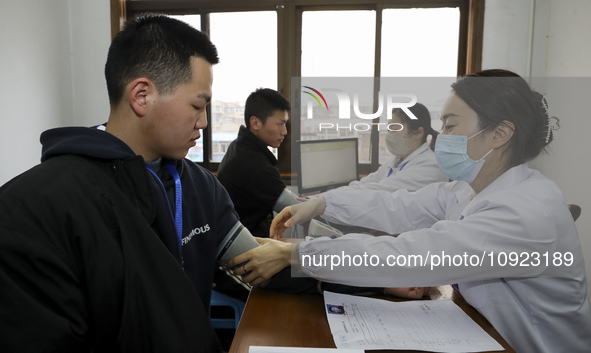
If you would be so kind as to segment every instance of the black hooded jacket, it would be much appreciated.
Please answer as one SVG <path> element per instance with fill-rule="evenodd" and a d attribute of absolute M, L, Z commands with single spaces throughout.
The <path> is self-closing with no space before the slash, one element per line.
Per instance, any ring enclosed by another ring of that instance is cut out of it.
<path fill-rule="evenodd" d="M 173 161 L 180 175 L 183 191 L 183 238 L 181 251 L 171 210 L 159 189 L 159 183 L 147 170 L 143 159 L 113 135 L 97 129 L 80 127 L 48 130 L 40 136 L 43 146 L 42 163 L 5 184 L 0 190 L 0 352 L 216 352 L 221 349 L 208 320 L 208 311 L 217 247 L 238 219 L 227 193 L 212 174 L 188 160 Z M 170 199 L 174 200 L 174 182 L 165 167 L 161 176 Z"/>

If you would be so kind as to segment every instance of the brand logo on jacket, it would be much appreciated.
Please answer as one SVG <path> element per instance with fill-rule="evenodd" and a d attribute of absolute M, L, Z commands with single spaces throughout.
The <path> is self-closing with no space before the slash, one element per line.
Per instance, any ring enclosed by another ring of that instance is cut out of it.
<path fill-rule="evenodd" d="M 190 242 L 194 236 L 205 233 L 211 230 L 210 229 L 209 223 L 205 225 L 200 227 L 195 228 L 191 231 L 189 235 L 188 235 L 182 239 L 182 244 L 183 246 Z"/>

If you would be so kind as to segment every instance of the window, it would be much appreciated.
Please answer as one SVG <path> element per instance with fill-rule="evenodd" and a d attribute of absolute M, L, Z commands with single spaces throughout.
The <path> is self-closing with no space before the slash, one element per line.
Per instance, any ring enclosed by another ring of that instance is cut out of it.
<path fill-rule="evenodd" d="M 301 69 L 301 81 L 292 85 L 292 91 L 303 87 L 335 87 L 347 91 L 344 87 L 353 86 L 348 92 L 359 91 L 359 109 L 363 113 L 370 114 L 379 110 L 380 92 L 392 84 L 386 81 L 395 77 L 454 77 L 458 71 L 458 48 L 460 28 L 460 7 L 424 8 L 386 8 L 382 10 L 316 10 L 312 8 L 302 8 Z M 308 112 L 310 101 L 309 97 L 300 97 L 300 140 L 356 137 L 359 141 L 359 162 L 368 165 L 367 171 L 372 171 L 392 156 L 385 147 L 384 139 L 388 130 L 367 124 L 366 120 L 338 120 L 341 100 L 331 102 L 325 93 L 326 103 L 324 112 L 321 104 L 312 108 L 313 120 Z M 348 78 L 344 81 L 324 79 L 330 77 Z M 376 48 L 376 33 L 380 34 L 380 45 Z M 440 99 L 432 109 L 438 110 L 442 103 Z M 382 127 L 387 126 L 387 120 L 370 120 L 385 123 Z M 355 80 L 361 77 L 370 78 L 365 80 Z M 371 79 L 375 75 L 383 80 Z M 304 82 L 318 82 L 318 86 L 314 84 Z M 322 125 L 329 127 L 322 131 Z"/>
<path fill-rule="evenodd" d="M 436 77 L 455 77 L 458 69 L 458 49 L 460 22 L 460 11 L 457 6 L 448 8 L 406 9 L 387 9 L 383 11 L 381 44 L 380 77 L 434 77 L 428 80 L 418 79 L 424 82 L 424 86 L 431 88 L 435 85 L 439 88 L 439 92 L 448 92 L 451 82 L 444 80 L 444 85 L 435 84 L 442 81 Z M 436 129 L 440 124 L 439 115 L 445 95 L 442 97 L 438 96 L 429 101 L 425 101 L 425 91 L 421 90 L 422 96 L 420 100 L 430 111 L 432 122 L 432 127 Z M 386 130 L 381 130 L 379 134 L 379 155 L 378 163 L 382 164 L 392 156 L 385 147 Z"/>
<path fill-rule="evenodd" d="M 213 85 L 213 103 L 224 106 L 224 114 L 221 124 L 211 124 L 212 145 L 222 145 L 211 157 L 212 162 L 219 163 L 222 159 L 229 144 L 236 139 L 240 126 L 245 124 L 244 117 L 244 106 L 247 96 L 256 89 L 261 87 L 277 89 L 277 15 L 275 11 L 253 11 L 249 12 L 227 12 L 210 14 L 210 38 L 217 48 L 221 62 L 213 67 L 214 80 Z"/>
<path fill-rule="evenodd" d="M 400 9 L 385 9 L 382 14 L 381 47 L 381 77 L 454 77 L 458 69 L 458 48 L 460 21 L 460 13 L 459 8 Z"/>
<path fill-rule="evenodd" d="M 375 29 L 376 15 L 374 11 L 306 11 L 302 13 L 301 64 L 301 77 L 372 77 L 374 73 Z"/>
<path fill-rule="evenodd" d="M 236 136 L 239 124 L 243 124 L 244 102 L 250 92 L 259 87 L 275 88 L 292 101 L 296 96 L 291 84 L 292 77 L 371 77 L 375 78 L 425 76 L 453 76 L 480 69 L 484 0 L 361 0 L 344 2 L 333 0 L 273 0 L 220 2 L 216 0 L 173 1 L 159 0 L 121 0 L 125 6 L 112 6 L 113 28 L 119 28 L 119 19 L 148 11 L 166 13 L 178 17 L 209 34 L 219 51 L 221 62 L 214 66 L 213 99 L 208 116 L 210 125 L 203 133 L 198 145 L 189 153 L 189 157 L 214 172 L 228 145 Z M 372 130 L 355 133 L 359 140 L 360 172 L 367 173 L 376 169 L 387 155 L 380 137 L 380 131 Z M 308 138 L 314 129 L 306 124 L 301 117 L 302 107 L 294 107 L 288 125 L 289 136 L 276 152 L 282 173 L 291 173 L 291 141 Z M 318 138 L 329 139 L 350 137 L 352 133 L 344 131 L 326 131 Z M 368 96 L 377 96 L 381 82 L 366 89 Z M 432 113 L 436 116 L 438 107 L 434 107 Z M 374 107 L 361 107 L 370 112 Z M 400 55 L 411 51 L 413 55 Z"/>
<path fill-rule="evenodd" d="M 372 77 L 374 73 L 375 34 L 376 12 L 372 10 L 345 11 L 306 11 L 302 12 L 301 67 L 301 77 Z M 369 140 L 362 135 L 369 135 L 371 131 L 335 130 L 315 131 L 319 123 L 324 122 L 335 121 L 337 111 L 333 110 L 334 113 L 323 114 L 318 110 L 315 119 L 306 119 L 302 113 L 301 124 L 301 140 L 346 138 L 355 137 L 360 140 Z M 359 143 L 359 163 L 370 163 L 370 145 Z M 373 95 L 373 88 L 370 84 L 366 90 L 370 97 Z M 301 100 L 303 105 L 305 100 Z"/>

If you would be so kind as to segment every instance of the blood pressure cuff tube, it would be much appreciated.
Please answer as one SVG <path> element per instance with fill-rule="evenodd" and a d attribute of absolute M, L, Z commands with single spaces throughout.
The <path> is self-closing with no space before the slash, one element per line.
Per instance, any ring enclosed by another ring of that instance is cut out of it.
<path fill-rule="evenodd" d="M 302 202 L 298 200 L 298 199 L 297 195 L 290 191 L 289 189 L 285 188 L 280 195 L 277 200 L 272 210 L 278 213 L 282 211 L 285 207 L 300 203 Z"/>
<path fill-rule="evenodd" d="M 216 258 L 218 262 L 224 266 L 226 266 L 229 261 L 236 256 L 259 246 L 259 244 L 251 234 L 249 230 L 243 226 L 240 222 L 237 222 L 224 238 L 218 249 Z"/>

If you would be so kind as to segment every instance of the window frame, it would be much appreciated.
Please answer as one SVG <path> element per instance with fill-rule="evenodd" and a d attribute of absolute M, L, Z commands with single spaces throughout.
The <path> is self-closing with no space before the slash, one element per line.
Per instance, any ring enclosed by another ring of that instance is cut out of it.
<path fill-rule="evenodd" d="M 127 18 L 145 12 L 158 12 L 173 15 L 201 14 L 201 30 L 209 36 L 209 13 L 217 12 L 277 11 L 277 61 L 277 90 L 286 97 L 291 98 L 291 77 L 301 77 L 301 37 L 302 15 L 304 11 L 339 10 L 374 10 L 376 14 L 374 68 L 374 78 L 380 77 L 382 11 L 386 9 L 399 8 L 421 8 L 458 7 L 460 11 L 460 21 L 458 55 L 458 76 L 481 70 L 484 14 L 484 0 L 258 0 L 254 1 L 232 0 L 136 0 L 111 0 L 111 24 L 112 38 L 118 32 Z M 297 125 L 291 118 L 288 122 L 288 134 L 278 150 L 278 162 L 277 166 L 287 182 L 291 182 L 291 145 L 292 131 L 297 131 Z M 358 169 L 361 174 L 367 174 L 379 168 L 379 133 L 374 125 L 371 136 L 371 163 L 361 164 Z M 204 162 L 197 162 L 212 172 L 216 172 L 220 162 L 212 162 L 212 136 L 211 129 L 205 129 L 203 136 Z M 211 107 L 208 107 L 208 122 L 211 127 L 212 119 Z M 379 92 L 379 80 L 375 80 L 374 92 Z M 377 93 L 373 107 L 377 108 Z M 298 115 L 299 111 L 294 111 L 291 115 Z"/>

